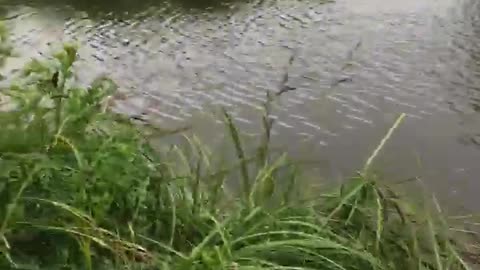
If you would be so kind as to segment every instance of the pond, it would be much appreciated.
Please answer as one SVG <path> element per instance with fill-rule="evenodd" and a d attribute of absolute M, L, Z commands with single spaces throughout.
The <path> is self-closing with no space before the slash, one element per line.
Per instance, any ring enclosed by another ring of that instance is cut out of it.
<path fill-rule="evenodd" d="M 143 1 L 4 0 L 1 9 L 12 32 L 17 53 L 23 57 L 11 61 L 13 65 L 48 52 L 49 44 L 72 40 L 81 45 L 81 74 L 86 80 L 102 73 L 114 78 L 128 98 L 118 103 L 117 109 L 128 114 L 142 114 L 155 124 L 171 127 L 191 126 L 208 141 L 215 142 L 224 133 L 220 122 L 212 119 L 212 112 L 221 107 L 227 108 L 245 133 L 253 136 L 260 132 L 260 115 L 267 91 L 277 91 L 285 85 L 292 89 L 280 96 L 272 114 L 277 120 L 274 130 L 274 144 L 289 152 L 293 157 L 311 164 L 317 169 L 318 179 L 342 179 L 358 170 L 400 113 L 406 113 L 408 117 L 389 142 L 376 166 L 394 182 L 416 176 L 420 177 L 425 185 L 444 199 L 471 210 L 478 210 L 480 146 L 480 3 L 475 0 L 338 0 L 334 2 L 311 0 L 202 1 Z"/>

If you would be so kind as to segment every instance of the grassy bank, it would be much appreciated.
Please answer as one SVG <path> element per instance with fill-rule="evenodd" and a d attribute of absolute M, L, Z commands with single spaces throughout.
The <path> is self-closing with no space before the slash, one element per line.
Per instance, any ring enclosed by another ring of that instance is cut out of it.
<path fill-rule="evenodd" d="M 133 125 L 129 119 L 108 111 L 108 97 L 115 93 L 115 83 L 103 78 L 94 81 L 88 89 L 77 88 L 72 66 L 76 56 L 75 47 L 67 46 L 50 60 L 31 62 L 9 88 L 2 90 L 2 99 L 6 99 L 9 109 L 0 113 L 0 269 L 270 269 L 468 269 L 475 258 L 470 234 L 453 230 L 437 207 L 412 206 L 368 171 L 379 151 L 375 151 L 360 174 L 347 181 L 335 190 L 314 189 L 306 183 L 299 168 L 284 155 L 271 154 L 268 145 L 271 119 L 264 117 L 265 133 L 254 153 L 244 151 L 241 136 L 227 113 L 224 114 L 226 131 L 230 136 L 237 161 L 226 164 L 194 137 L 187 138 L 185 145 L 164 145 L 161 151 L 153 151 L 145 129 Z M 237 193 L 225 187 L 228 182 L 242 183 Z"/>

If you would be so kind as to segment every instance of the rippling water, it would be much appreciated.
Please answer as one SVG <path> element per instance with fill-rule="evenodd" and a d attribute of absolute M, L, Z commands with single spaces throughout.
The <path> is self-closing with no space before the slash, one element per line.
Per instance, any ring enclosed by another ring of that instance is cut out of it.
<path fill-rule="evenodd" d="M 246 132 L 253 135 L 259 131 L 259 115 L 268 90 L 279 91 L 284 75 L 288 73 L 287 85 L 296 89 L 282 95 L 274 111 L 277 123 L 274 129 L 275 142 L 298 158 L 313 162 L 321 177 L 339 178 L 352 173 L 359 168 L 400 112 L 405 112 L 409 116 L 383 153 L 383 159 L 376 165 L 394 180 L 420 175 L 430 188 L 448 200 L 459 201 L 469 209 L 478 205 L 477 192 L 480 188 L 480 68 L 480 4 L 474 0 L 340 0 L 322 4 L 320 0 L 282 0 L 230 1 L 214 6 L 209 3 L 193 5 L 186 1 L 163 2 L 155 1 L 116 1 L 112 7 L 106 0 L 90 1 L 36 1 L 6 0 L 2 6 L 13 32 L 17 50 L 23 57 L 33 57 L 48 51 L 48 43 L 73 40 L 81 44 L 82 77 L 89 78 L 102 73 L 112 76 L 130 97 L 117 105 L 119 110 L 131 114 L 145 113 L 152 122 L 167 126 L 192 125 L 203 136 L 214 141 L 222 132 L 222 126 L 207 115 L 220 105 L 227 108 Z"/>

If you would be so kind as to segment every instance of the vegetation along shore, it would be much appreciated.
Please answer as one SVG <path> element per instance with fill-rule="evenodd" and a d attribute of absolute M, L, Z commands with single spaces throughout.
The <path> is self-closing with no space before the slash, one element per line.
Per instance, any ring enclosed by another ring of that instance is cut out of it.
<path fill-rule="evenodd" d="M 478 252 L 475 232 L 460 226 L 462 217 L 452 218 L 443 213 L 434 199 L 421 204 L 412 203 L 370 170 L 372 165 L 403 120 L 402 114 L 359 172 L 336 188 L 312 188 L 312 179 L 305 177 L 304 169 L 286 156 L 269 150 L 270 130 L 274 122 L 268 115 L 268 103 L 263 120 L 265 131 L 254 151 L 247 151 L 241 134 L 227 112 L 223 113 L 225 128 L 236 160 L 228 164 L 194 136 L 185 136 L 184 143 L 163 145 L 154 149 L 148 136 L 161 136 L 132 123 L 128 117 L 109 111 L 108 100 L 116 91 L 114 81 L 100 77 L 84 89 L 75 83 L 74 63 L 77 53 L 75 46 L 66 45 L 49 59 L 33 60 L 1 91 L 2 105 L 0 121 L 0 269 L 175 269 L 273 269 L 286 270 L 329 269 L 345 270 L 392 269 L 474 269 Z M 239 189 L 228 189 L 228 183 L 239 183 Z M 1 52 L 7 52 L 10 46 L 2 45 Z M 0 39 L 6 44 L 6 32 Z"/>

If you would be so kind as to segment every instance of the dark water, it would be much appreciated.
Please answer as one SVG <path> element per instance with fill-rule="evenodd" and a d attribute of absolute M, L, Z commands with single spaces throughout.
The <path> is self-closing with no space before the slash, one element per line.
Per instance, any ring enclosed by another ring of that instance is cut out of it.
<path fill-rule="evenodd" d="M 427 187 L 446 200 L 477 211 L 480 173 L 480 4 L 475 0 L 342 0 L 325 4 L 318 0 L 275 0 L 210 2 L 186 1 L 163 2 L 157 1 L 123 1 L 4 0 L 2 6 L 13 32 L 18 53 L 25 57 L 32 57 L 48 50 L 48 42 L 75 41 L 81 44 L 82 76 L 89 78 L 102 73 L 113 77 L 130 97 L 117 105 L 118 109 L 127 113 L 146 113 L 151 121 L 168 127 L 191 125 L 208 140 L 215 141 L 222 135 L 223 127 L 212 119 L 212 111 L 221 106 L 228 108 L 244 131 L 253 136 L 259 132 L 259 117 L 266 90 L 279 90 L 284 74 L 288 73 L 288 86 L 297 89 L 283 94 L 273 112 L 278 121 L 274 129 L 276 145 L 284 148 L 297 158 L 311 162 L 318 170 L 318 179 L 346 177 L 359 169 L 399 114 L 403 112 L 409 116 L 389 143 L 376 166 L 395 181 L 419 175 Z M 22 58 L 12 61 L 12 65 L 22 63 Z"/>

